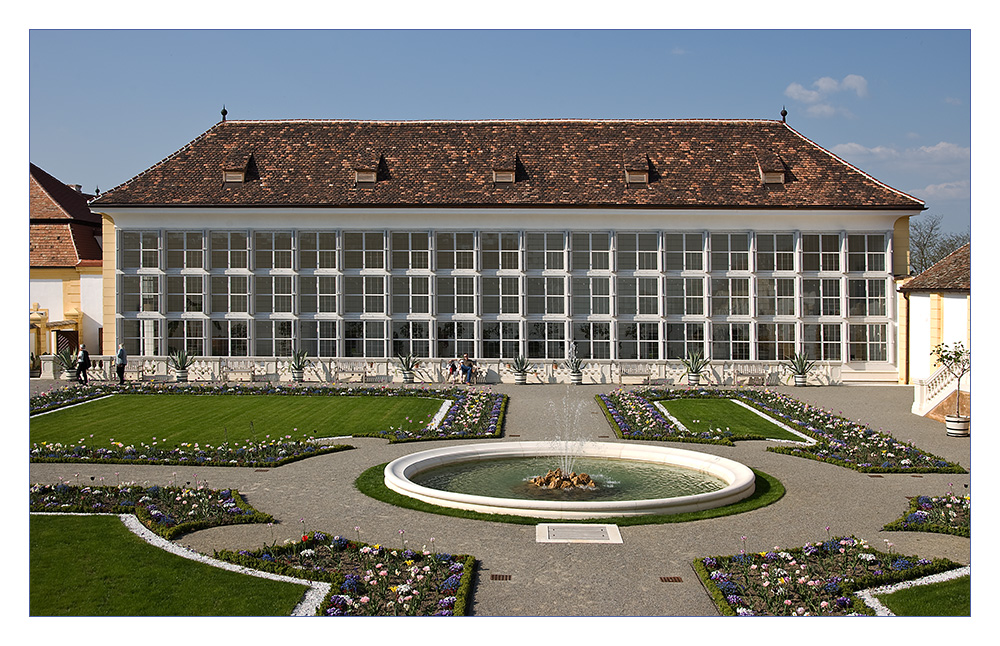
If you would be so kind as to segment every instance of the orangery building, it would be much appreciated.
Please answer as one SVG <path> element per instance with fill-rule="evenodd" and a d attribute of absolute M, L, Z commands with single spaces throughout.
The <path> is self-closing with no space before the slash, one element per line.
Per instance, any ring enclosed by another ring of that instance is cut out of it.
<path fill-rule="evenodd" d="M 803 136 L 782 120 L 529 120 L 463 121 L 224 120 L 176 152 L 89 203 L 103 219 L 104 343 L 109 349 L 121 341 L 131 356 L 160 357 L 182 350 L 199 357 L 235 357 L 272 362 L 301 349 L 319 360 L 364 360 L 374 364 L 408 352 L 434 366 L 466 353 L 503 375 L 503 364 L 520 355 L 554 370 L 573 352 L 586 361 L 598 381 L 609 379 L 614 364 L 668 364 L 696 350 L 717 365 L 774 364 L 800 351 L 821 363 L 834 380 L 898 379 L 896 283 L 907 275 L 908 219 L 924 210 L 924 203 L 873 178 Z"/>

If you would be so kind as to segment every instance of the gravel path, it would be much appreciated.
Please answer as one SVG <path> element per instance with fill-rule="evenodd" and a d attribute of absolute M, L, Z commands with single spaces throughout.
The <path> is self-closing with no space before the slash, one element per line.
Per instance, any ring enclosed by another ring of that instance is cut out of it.
<path fill-rule="evenodd" d="M 623 544 L 536 544 L 534 526 L 464 520 L 397 508 L 368 498 L 356 490 L 352 483 L 365 469 L 417 450 L 462 442 L 390 444 L 375 438 L 352 438 L 355 450 L 315 457 L 274 469 L 57 464 L 30 464 L 30 482 L 99 478 L 155 484 L 206 482 L 213 488 L 235 487 L 245 495 L 251 505 L 278 518 L 276 525 L 245 525 L 207 529 L 180 538 L 177 543 L 209 555 L 216 549 L 253 549 L 315 530 L 357 538 L 367 542 L 396 547 L 404 538 L 409 548 L 475 555 L 481 563 L 470 613 L 481 616 L 711 616 L 718 614 L 690 566 L 694 558 L 738 552 L 744 535 L 748 551 L 796 547 L 834 534 L 853 534 L 881 548 L 887 538 L 897 552 L 929 558 L 944 557 L 966 565 L 970 559 L 970 539 L 919 532 L 880 532 L 880 528 L 907 510 L 907 497 L 965 491 L 971 474 L 891 474 L 878 478 L 823 463 L 766 452 L 767 442 L 741 442 L 735 447 L 671 444 L 731 458 L 777 477 L 787 489 L 785 497 L 771 506 L 735 516 L 685 523 L 621 528 Z M 969 468 L 970 439 L 947 437 L 942 423 L 909 414 L 913 388 L 898 386 L 844 386 L 838 387 L 776 388 L 806 402 L 843 414 Z M 529 441 L 564 437 L 616 442 L 593 396 L 612 389 L 611 385 L 498 385 L 493 389 L 511 395 L 503 441 Z M 33 393 L 51 388 L 54 384 L 32 381 Z M 681 577 L 681 582 L 661 583 L 661 577 Z"/>

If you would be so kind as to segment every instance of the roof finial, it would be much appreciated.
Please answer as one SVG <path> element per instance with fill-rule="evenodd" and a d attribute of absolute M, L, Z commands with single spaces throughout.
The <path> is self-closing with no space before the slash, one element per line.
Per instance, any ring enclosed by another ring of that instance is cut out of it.
<path fill-rule="evenodd" d="M 223 123 L 224 122 L 226 121 L 226 117 L 228 113 L 224 105 L 221 111 L 222 119 Z"/>
<path fill-rule="evenodd" d="M 786 119 L 786 117 L 788 113 L 784 105 L 781 111 L 782 122 L 785 123 Z"/>

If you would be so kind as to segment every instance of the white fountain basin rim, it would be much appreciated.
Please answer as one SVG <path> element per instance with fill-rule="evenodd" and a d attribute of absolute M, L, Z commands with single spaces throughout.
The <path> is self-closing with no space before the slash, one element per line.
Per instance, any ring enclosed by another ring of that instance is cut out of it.
<path fill-rule="evenodd" d="M 670 498 L 618 501 L 564 501 L 499 498 L 438 490 L 416 484 L 409 479 L 425 470 L 454 463 L 505 458 L 548 456 L 563 456 L 567 450 L 566 443 L 551 441 L 536 441 L 464 445 L 431 449 L 401 457 L 389 463 L 384 470 L 384 481 L 387 487 L 403 495 L 440 506 L 489 513 L 545 518 L 582 519 L 658 514 L 671 514 L 698 511 L 731 504 L 749 496 L 754 492 L 755 474 L 750 468 L 731 459 L 684 449 L 640 444 L 601 442 L 588 442 L 572 447 L 572 455 L 579 457 L 597 457 L 657 463 L 700 471 L 722 479 L 727 484 L 722 490 Z"/>

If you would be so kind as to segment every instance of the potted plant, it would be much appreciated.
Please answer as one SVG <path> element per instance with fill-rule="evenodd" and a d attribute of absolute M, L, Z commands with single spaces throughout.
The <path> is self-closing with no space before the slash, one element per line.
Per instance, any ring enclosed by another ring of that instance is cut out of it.
<path fill-rule="evenodd" d="M 64 349 L 56 354 L 56 359 L 61 369 L 60 379 L 65 380 L 72 380 L 76 378 L 78 355 L 71 349 Z"/>
<path fill-rule="evenodd" d="M 816 363 L 809 360 L 808 356 L 803 351 L 794 355 L 786 361 L 785 366 L 792 374 L 795 386 L 805 386 L 808 375 Z"/>
<path fill-rule="evenodd" d="M 522 384 L 520 385 L 526 384 L 527 374 L 530 370 L 530 364 L 526 357 L 522 355 L 518 355 L 511 364 L 511 368 L 514 373 L 515 380 L 515 384 Z"/>
<path fill-rule="evenodd" d="M 303 381 L 304 370 L 309 364 L 306 351 L 302 350 L 295 350 L 289 363 L 293 381 L 298 383 Z"/>
<path fill-rule="evenodd" d="M 405 354 L 407 355 L 397 354 L 397 359 L 399 360 L 402 372 L 403 379 L 403 383 L 414 383 L 414 373 L 419 365 L 419 363 L 416 358 L 410 353 Z"/>
<path fill-rule="evenodd" d="M 690 386 L 699 386 L 701 375 L 711 362 L 702 355 L 700 351 L 692 351 L 685 358 L 681 358 L 681 362 L 687 371 L 687 381 Z"/>
<path fill-rule="evenodd" d="M 169 358 L 171 365 L 175 372 L 175 377 L 177 382 L 188 382 L 188 370 L 194 361 L 194 356 L 188 354 L 185 350 L 181 349 L 175 353 L 170 354 Z"/>
<path fill-rule="evenodd" d="M 578 385 L 582 384 L 582 359 L 577 356 L 576 351 L 576 346 L 574 343 L 570 349 L 569 356 L 567 362 L 567 366 L 570 372 L 571 384 Z"/>
<path fill-rule="evenodd" d="M 950 347 L 946 344 L 939 344 L 932 350 L 932 354 L 936 356 L 938 362 L 957 379 L 956 390 L 956 406 L 955 415 L 945 415 L 946 431 L 949 436 L 970 436 L 971 417 L 961 415 L 961 378 L 971 371 L 971 357 L 970 350 L 966 349 L 960 341 Z"/>

